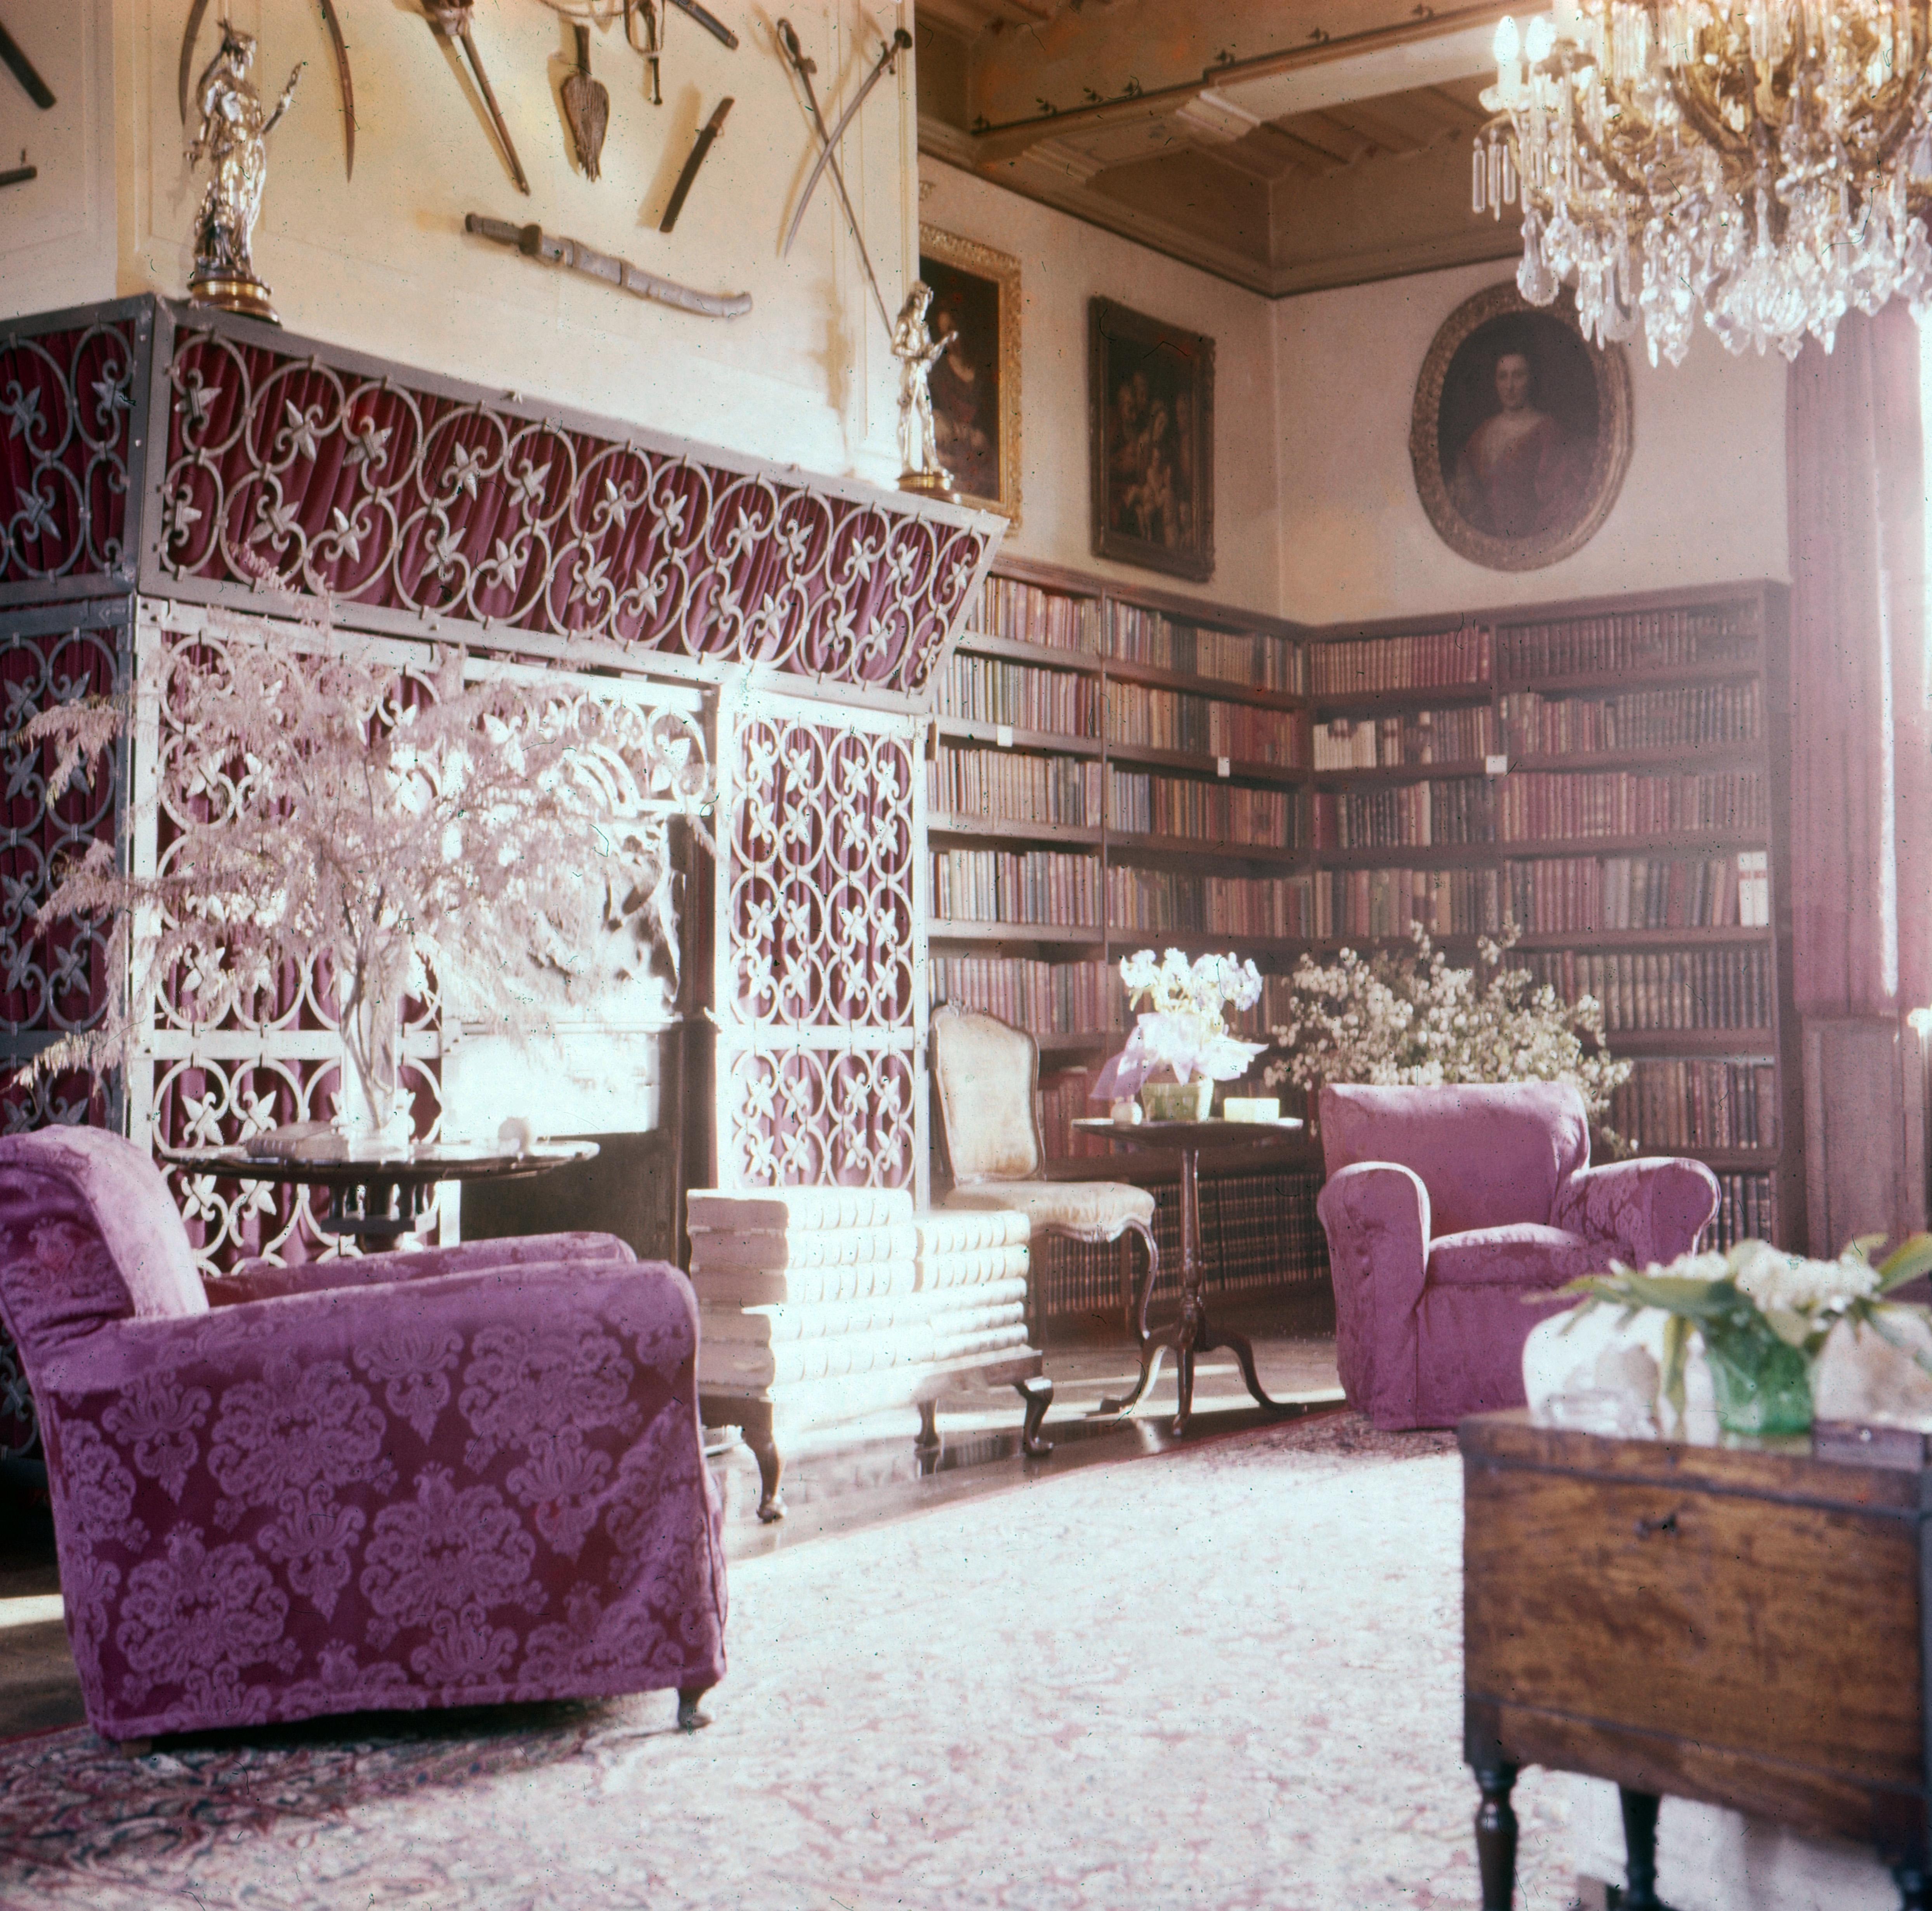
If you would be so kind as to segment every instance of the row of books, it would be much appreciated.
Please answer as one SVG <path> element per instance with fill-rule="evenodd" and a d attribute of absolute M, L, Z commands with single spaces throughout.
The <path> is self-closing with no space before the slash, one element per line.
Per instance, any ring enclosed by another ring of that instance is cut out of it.
<path fill-rule="evenodd" d="M 1590 994 L 1603 1006 L 1607 1031 L 1736 1030 L 1768 1031 L 1772 1024 L 1774 996 L 1770 951 L 1762 945 L 1648 952 L 1513 952 L 1508 960 L 1570 1003 Z"/>
<path fill-rule="evenodd" d="M 1204 1263 L 1200 1285 L 1208 1295 L 1276 1289 L 1323 1281 L 1329 1272 L 1326 1240 L 1315 1209 L 1322 1177 L 1313 1172 L 1262 1170 L 1236 1174 L 1203 1175 L 1198 1187 Z M 1112 1244 L 1085 1244 L 1052 1238 L 1034 1244 L 1034 1291 L 1038 1310 L 1048 1318 L 1121 1322 L 1130 1290 L 1136 1295 L 1145 1268 L 1138 1252 Z M 1157 1186 L 1155 1232 L 1160 1252 L 1160 1274 L 1154 1291 L 1156 1310 L 1172 1305 L 1178 1292 L 1181 1276 L 1178 1184 Z"/>
<path fill-rule="evenodd" d="M 1508 865 L 1509 914 L 1526 932 L 1587 932 L 1632 929 L 1766 926 L 1769 920 L 1768 875 L 1765 852 L 1747 852 L 1732 856 L 1697 858 L 1552 858 Z"/>
<path fill-rule="evenodd" d="M 1284 692 L 1300 693 L 1306 688 L 1303 646 L 1286 638 L 1264 633 L 1231 632 L 1177 622 L 1158 612 L 1116 602 L 1110 606 L 1108 654 L 1122 660 Z"/>
<path fill-rule="evenodd" d="M 1718 1175 L 1720 1202 L 1718 1213 L 1706 1233 L 1705 1246 L 1723 1252 L 1743 1240 L 1753 1238 L 1776 1243 L 1778 1235 L 1774 1185 L 1770 1176 L 1726 1172 Z"/>
<path fill-rule="evenodd" d="M 941 920 L 1073 926 L 1098 923 L 1099 866 L 1093 856 L 1042 850 L 1021 853 L 976 850 L 935 852 L 932 856 L 932 914 Z"/>
<path fill-rule="evenodd" d="M 1080 1135 L 1071 1126 L 1076 1119 L 1107 1113 L 1106 1106 L 1089 1101 L 1088 1092 L 1094 1077 L 1090 1070 L 1078 1069 L 1043 1076 L 1036 1090 L 1036 1106 L 1045 1154 L 1048 1160 L 1061 1160 L 1076 1154 L 1106 1152 L 1105 1140 Z"/>
<path fill-rule="evenodd" d="M 1110 766 L 1108 772 L 1108 825 L 1120 832 L 1196 838 L 1208 844 L 1223 843 L 1286 848 L 1300 845 L 1300 806 L 1290 792 L 1226 783 L 1128 772 Z"/>
<path fill-rule="evenodd" d="M 1778 1147 L 1776 1064 L 1657 1060 L 1636 1062 L 1632 1078 L 1612 1094 L 1610 1126 L 1640 1148 L 1720 1150 Z"/>
<path fill-rule="evenodd" d="M 928 807 L 934 818 L 961 818 L 1049 824 L 1068 826 L 1099 827 L 1102 814 L 1102 766 L 1096 760 L 982 748 L 962 748 L 941 744 L 928 766 Z"/>
<path fill-rule="evenodd" d="M 1756 643 L 1760 634 L 1757 606 L 1742 602 L 1703 607 L 1619 613 L 1504 628 L 1498 658 L 1505 678 L 1526 678 L 1676 667 L 1732 659 Z"/>
<path fill-rule="evenodd" d="M 1091 737 L 1097 734 L 1096 717 L 1099 695 L 1098 682 L 1090 676 L 1060 670 L 1042 669 L 957 650 L 938 688 L 936 707 L 940 716 L 966 721 L 1011 726 L 1067 736 Z"/>
<path fill-rule="evenodd" d="M 1460 710 L 1423 710 L 1369 718 L 1335 718 L 1313 724 L 1311 761 L 1316 770 L 1392 767 L 1425 764 L 1478 761 L 1498 751 L 1496 714 L 1491 706 L 1482 705 Z"/>
<path fill-rule="evenodd" d="M 1112 682 L 1106 686 L 1105 735 L 1109 741 L 1293 767 L 1306 764 L 1308 720 L 1305 712 L 1283 712 L 1249 705 L 1232 704 L 1195 694 Z"/>
<path fill-rule="evenodd" d="M 1503 927 L 1501 874 L 1496 870 L 1430 870 L 1392 868 L 1318 872 L 1313 878 L 1316 935 L 1319 938 L 1400 938 L 1418 923 L 1436 934 L 1498 934 Z"/>
<path fill-rule="evenodd" d="M 1124 929 L 1159 934 L 1163 932 L 1203 932 L 1244 938 L 1300 938 L 1312 934 L 1310 878 L 1244 878 L 1196 876 L 1114 866 L 1106 870 L 1108 922 Z"/>
<path fill-rule="evenodd" d="M 930 967 L 932 1000 L 982 1011 L 1036 1035 L 1122 1030 L 1127 1019 L 1126 993 L 1116 964 L 1096 962 L 1052 964 L 1025 958 L 932 958 Z"/>
<path fill-rule="evenodd" d="M 1318 850 L 1487 843 L 1495 839 L 1494 814 L 1487 782 L 1466 778 L 1394 785 L 1364 792 L 1317 792 L 1312 797 L 1313 842 Z"/>
<path fill-rule="evenodd" d="M 1745 834 L 1768 830 L 1769 807 L 1766 778 L 1754 772 L 1648 775 L 1621 772 L 1519 773 L 1502 780 L 1498 818 L 1502 837 L 1508 842 L 1597 836 L 1624 836 L 1707 832 Z"/>
<path fill-rule="evenodd" d="M 1097 654 L 1101 650 L 1101 606 L 1096 598 L 1072 597 L 1006 578 L 989 578 L 983 586 L 980 607 L 968 620 L 970 627 L 1006 640 Z"/>
<path fill-rule="evenodd" d="M 1487 627 L 1463 626 L 1438 633 L 1385 638 L 1338 640 L 1310 644 L 1309 669 L 1312 694 L 1317 696 L 1341 696 L 1457 684 L 1487 683 L 1493 680 L 1494 634 Z"/>
<path fill-rule="evenodd" d="M 1634 692 L 1608 698 L 1550 697 L 1531 691 L 1507 692 L 1501 700 L 1504 743 L 1508 754 L 1599 754 L 1754 742 L 1762 737 L 1763 718 L 1760 684 L 1754 677 L 1736 682 L 1694 685 L 1666 690 Z"/>

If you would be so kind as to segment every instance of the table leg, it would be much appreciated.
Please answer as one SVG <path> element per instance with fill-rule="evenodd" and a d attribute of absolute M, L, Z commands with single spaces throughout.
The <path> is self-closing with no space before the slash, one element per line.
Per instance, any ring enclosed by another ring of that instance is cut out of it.
<path fill-rule="evenodd" d="M 1668 1911 L 1656 1893 L 1656 1831 L 1660 1804 L 1658 1796 L 1618 1787 L 1626 1844 L 1626 1886 L 1621 1902 L 1624 1911 Z"/>
<path fill-rule="evenodd" d="M 1513 1911 L 1518 1832 L 1517 1821 L 1510 1798 L 1520 1768 L 1512 1763 L 1500 1762 L 1476 1768 L 1475 1774 L 1482 1798 L 1474 1820 L 1484 1911 Z"/>

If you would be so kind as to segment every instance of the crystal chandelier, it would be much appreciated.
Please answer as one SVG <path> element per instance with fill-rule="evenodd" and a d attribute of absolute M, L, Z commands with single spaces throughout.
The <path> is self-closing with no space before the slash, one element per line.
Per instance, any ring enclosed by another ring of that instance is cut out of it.
<path fill-rule="evenodd" d="M 1795 358 L 1808 332 L 1830 350 L 1838 322 L 1852 306 L 1871 314 L 1899 295 L 1920 314 L 1932 296 L 1932 254 L 1919 212 L 1932 186 L 1932 7 L 1919 0 L 1560 0 L 1556 16 L 1501 21 L 1495 39 L 1498 81 L 1480 97 L 1494 118 L 1475 136 L 1473 200 L 1478 213 L 1521 199 L 1524 249 L 1516 280 L 1526 299 L 1546 305 L 1570 279 L 1583 329 L 1600 344 L 1634 338 L 1640 315 L 1652 362 L 1682 363 L 1698 313 L 1732 353 L 1771 345 Z"/>

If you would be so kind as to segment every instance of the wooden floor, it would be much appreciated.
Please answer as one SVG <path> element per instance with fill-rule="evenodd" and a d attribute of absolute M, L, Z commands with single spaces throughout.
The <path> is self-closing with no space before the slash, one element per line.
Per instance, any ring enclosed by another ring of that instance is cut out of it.
<path fill-rule="evenodd" d="M 1020 1453 L 1021 1402 L 1012 1390 L 958 1394 L 939 1414 L 940 1454 L 924 1456 L 914 1450 L 918 1417 L 911 1408 L 803 1439 L 786 1456 L 784 1520 L 766 1526 L 756 1519 L 759 1475 L 748 1453 L 729 1435 L 722 1436 L 711 1457 L 724 1502 L 727 1557 L 740 1559 L 908 1516 L 955 1500 L 1020 1489 L 1066 1469 L 1150 1455 L 1265 1424 L 1267 1417 L 1249 1398 L 1232 1354 L 1212 1354 L 1197 1370 L 1194 1417 L 1183 1440 L 1170 1431 L 1178 1400 L 1172 1361 L 1131 1422 L 1088 1419 L 1104 1394 L 1126 1393 L 1137 1374 L 1137 1355 L 1114 1331 L 1062 1332 L 1047 1338 L 1047 1371 L 1056 1389 L 1046 1430 L 1055 1450 L 1045 1459 L 1028 1460 Z M 85 1717 L 59 1608 L 52 1523 L 44 1501 L 15 1474 L 0 1475 L 0 1738 L 80 1722 Z M 1333 1338 L 1322 1320 L 1285 1326 L 1280 1306 L 1224 1315 L 1226 1324 L 1250 1335 L 1264 1390 L 1301 1411 L 1323 1411 L 1340 1402 Z"/>

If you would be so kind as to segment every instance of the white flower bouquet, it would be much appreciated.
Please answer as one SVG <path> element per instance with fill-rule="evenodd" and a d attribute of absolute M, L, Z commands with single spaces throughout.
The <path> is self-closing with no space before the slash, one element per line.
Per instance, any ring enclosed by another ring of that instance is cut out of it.
<path fill-rule="evenodd" d="M 1245 1075 L 1263 1046 L 1239 1040 L 1228 1033 L 1225 1015 L 1228 1006 L 1245 1010 L 1261 1000 L 1262 981 L 1253 963 L 1227 956 L 1203 956 L 1190 964 L 1184 951 L 1171 948 L 1160 958 L 1148 948 L 1121 959 L 1120 970 L 1132 1006 L 1141 1012 L 1124 1049 L 1105 1066 L 1092 1093 L 1094 1099 L 1111 1100 L 1130 1097 L 1165 1069 L 1178 1083 L 1236 1080 Z"/>
<path fill-rule="evenodd" d="M 1684 1402 L 1684 1371 L 1693 1328 L 1700 1334 L 1711 1372 L 1720 1423 L 1728 1431 L 1755 1434 L 1796 1433 L 1811 1424 L 1810 1370 L 1838 1322 L 1850 1318 L 1903 1352 L 1918 1356 L 1887 1319 L 1901 1310 L 1886 1298 L 1906 1282 L 1932 1270 L 1932 1234 L 1911 1236 L 1885 1261 L 1874 1266 L 1868 1258 L 1879 1237 L 1857 1240 L 1835 1261 L 1816 1261 L 1784 1252 L 1756 1238 L 1741 1241 L 1726 1252 L 1688 1255 L 1640 1271 L 1613 1262 L 1610 1273 L 1584 1277 L 1562 1291 L 1583 1300 L 1573 1320 L 1600 1306 L 1618 1306 L 1628 1318 L 1651 1309 L 1666 1315 L 1660 1394 L 1682 1416 Z"/>

